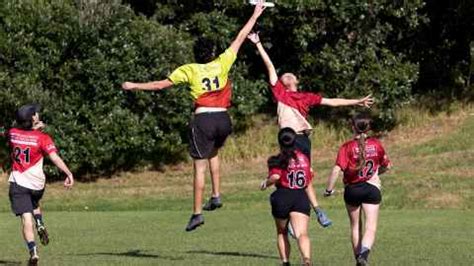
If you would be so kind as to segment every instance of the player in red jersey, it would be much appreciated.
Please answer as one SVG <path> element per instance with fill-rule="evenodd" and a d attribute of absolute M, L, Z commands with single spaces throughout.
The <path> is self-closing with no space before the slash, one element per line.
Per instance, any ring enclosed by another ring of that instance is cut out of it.
<path fill-rule="evenodd" d="M 238 34 L 227 50 L 216 58 L 213 50 L 214 45 L 199 38 L 194 47 L 197 63 L 186 64 L 177 68 L 164 80 L 143 83 L 127 82 L 121 84 L 124 90 L 161 90 L 175 85 L 184 84 L 188 85 L 193 99 L 195 108 L 193 118 L 190 123 L 188 135 L 189 139 L 189 153 L 193 159 L 194 169 L 194 200 L 193 213 L 186 227 L 185 231 L 192 231 L 205 222 L 201 210 L 212 211 L 222 206 L 220 194 L 220 163 L 218 155 L 219 149 L 223 147 L 227 137 L 232 133 L 232 127 L 230 117 L 227 110 L 231 105 L 232 85 L 228 75 L 237 57 L 238 51 L 265 8 L 261 0 L 256 6 L 253 14 Z M 207 166 L 209 164 L 212 184 L 212 196 L 205 205 L 201 207 Z"/>
<path fill-rule="evenodd" d="M 22 221 L 22 233 L 30 254 L 29 265 L 36 265 L 39 259 L 37 248 L 35 241 L 34 228 L 35 227 L 43 245 L 49 244 L 49 237 L 43 219 L 39 203 L 44 193 L 45 187 L 45 175 L 43 171 L 43 158 L 46 154 L 55 165 L 67 175 L 63 185 L 67 188 L 71 188 L 74 183 L 73 175 L 58 154 L 58 151 L 51 137 L 45 133 L 41 132 L 44 125 L 39 118 L 39 106 L 31 104 L 23 106 L 16 111 L 16 126 L 7 132 L 7 136 L 11 153 L 12 167 L 9 179 L 10 186 L 9 191 L 9 196 L 13 213 L 17 216 L 20 216 Z"/>
<path fill-rule="evenodd" d="M 278 140 L 281 152 L 278 155 L 270 157 L 268 161 L 269 173 L 267 178 L 261 184 L 261 191 L 272 185 L 276 185 L 276 190 L 272 193 L 270 198 L 272 209 L 272 214 L 275 220 L 277 231 L 277 242 L 279 254 L 283 265 L 289 265 L 290 247 L 287 229 L 289 223 L 291 223 L 294 235 L 297 241 L 300 252 L 303 259 L 303 265 L 311 265 L 311 253 L 310 240 L 308 236 L 308 229 L 311 206 L 317 209 L 317 203 L 312 184 L 313 175 L 310 161 L 306 154 L 296 148 L 296 132 L 290 128 L 284 128 L 279 131 Z"/>
<path fill-rule="evenodd" d="M 354 137 L 341 146 L 338 153 L 336 163 L 328 180 L 325 196 L 329 196 L 333 194 L 335 185 L 339 172 L 343 171 L 344 175 L 343 182 L 345 186 L 344 193 L 344 198 L 351 225 L 351 232 L 353 251 L 357 261 L 357 265 L 366 265 L 371 247 L 374 245 L 380 203 L 382 199 L 380 190 L 381 186 L 379 175 L 387 171 L 392 166 L 382 145 L 378 139 L 371 137 L 367 138 L 367 133 L 370 129 L 371 118 L 368 114 L 361 113 L 356 115 L 352 119 L 352 128 L 354 132 Z M 359 223 L 361 208 L 365 214 L 365 228 L 363 237 L 360 237 L 362 228 L 359 229 Z"/>

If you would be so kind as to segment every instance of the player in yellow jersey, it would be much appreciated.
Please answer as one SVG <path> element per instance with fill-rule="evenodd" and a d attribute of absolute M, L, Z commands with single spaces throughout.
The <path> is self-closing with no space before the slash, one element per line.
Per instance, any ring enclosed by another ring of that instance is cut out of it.
<path fill-rule="evenodd" d="M 238 51 L 265 8 L 261 3 L 256 5 L 253 14 L 226 51 L 215 58 L 213 47 L 207 42 L 200 38 L 195 44 L 194 52 L 197 62 L 181 66 L 175 70 L 164 80 L 142 83 L 126 82 L 122 84 L 124 90 L 159 90 L 180 84 L 186 84 L 190 87 L 195 106 L 194 116 L 190 123 L 189 132 L 190 154 L 193 159 L 194 167 L 194 202 L 193 213 L 185 231 L 192 231 L 205 222 L 202 213 L 202 209 L 212 211 L 222 206 L 220 195 L 220 171 L 218 151 L 224 144 L 227 137 L 232 131 L 231 121 L 227 111 L 231 104 L 232 86 L 228 74 L 237 56 Z M 212 185 L 212 195 L 208 202 L 202 207 L 205 173 L 209 162 Z"/>

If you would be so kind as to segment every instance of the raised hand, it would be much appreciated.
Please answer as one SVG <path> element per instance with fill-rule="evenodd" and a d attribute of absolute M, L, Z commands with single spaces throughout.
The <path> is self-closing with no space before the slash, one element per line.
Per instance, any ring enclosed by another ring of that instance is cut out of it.
<path fill-rule="evenodd" d="M 256 4 L 253 15 L 256 19 L 257 18 L 261 16 L 263 12 L 266 8 L 263 4 L 263 2 L 265 1 L 261 0 Z"/>
<path fill-rule="evenodd" d="M 251 32 L 247 37 L 252 43 L 256 44 L 260 42 L 260 40 L 259 36 L 257 32 Z"/>
<path fill-rule="evenodd" d="M 358 104 L 359 106 L 363 106 L 369 108 L 374 104 L 374 99 L 371 94 L 361 99 L 359 99 L 359 103 Z"/>
<path fill-rule="evenodd" d="M 125 82 L 122 84 L 122 88 L 125 90 L 132 90 L 136 88 L 135 83 L 129 82 Z"/>

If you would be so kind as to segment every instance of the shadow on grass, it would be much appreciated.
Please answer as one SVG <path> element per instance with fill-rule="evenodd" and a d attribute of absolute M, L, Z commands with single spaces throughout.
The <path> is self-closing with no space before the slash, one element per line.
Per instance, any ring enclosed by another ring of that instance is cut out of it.
<path fill-rule="evenodd" d="M 21 265 L 22 263 L 18 261 L 14 261 L 0 260 L 0 265 L 5 265 L 9 266 L 14 265 Z"/>
<path fill-rule="evenodd" d="M 149 258 L 153 259 L 153 258 L 157 259 L 174 260 L 183 260 L 183 258 L 179 257 L 175 257 L 158 255 L 146 253 L 142 253 L 145 251 L 139 250 L 129 250 L 131 251 L 123 252 L 103 252 L 91 253 L 77 254 L 80 256 L 98 256 L 96 255 L 103 256 L 116 256 L 120 257 L 141 258 Z"/>
<path fill-rule="evenodd" d="M 188 251 L 185 253 L 192 254 L 202 254 L 220 256 L 226 256 L 245 257 L 257 258 L 274 259 L 279 259 L 279 257 L 275 256 L 264 255 L 252 253 L 236 252 L 232 252 L 224 251 L 220 252 L 216 251 L 198 250 L 191 250 L 193 251 Z"/>

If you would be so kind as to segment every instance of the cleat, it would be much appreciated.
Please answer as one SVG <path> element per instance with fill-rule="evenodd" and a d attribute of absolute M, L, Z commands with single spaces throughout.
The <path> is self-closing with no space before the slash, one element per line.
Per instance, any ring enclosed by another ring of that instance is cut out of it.
<path fill-rule="evenodd" d="M 223 205 L 220 197 L 211 197 L 205 204 L 203 207 L 204 210 L 208 211 L 212 211 L 216 209 L 221 208 Z"/>
<path fill-rule="evenodd" d="M 328 218 L 324 211 L 323 211 L 320 209 L 319 209 L 315 211 L 316 213 L 316 217 L 319 224 L 324 228 L 329 227 L 331 224 L 332 226 L 332 221 Z"/>
<path fill-rule="evenodd" d="M 202 215 L 203 214 L 193 214 L 191 217 L 185 230 L 188 232 L 191 231 L 195 230 L 195 229 L 203 224 L 204 224 L 204 219 Z"/>
<path fill-rule="evenodd" d="M 45 246 L 49 244 L 49 236 L 47 231 L 44 225 L 42 225 L 37 228 L 37 232 L 39 236 L 41 244 Z"/>
<path fill-rule="evenodd" d="M 39 258 L 38 254 L 37 249 L 35 246 L 31 251 L 30 249 L 30 258 L 28 262 L 28 265 L 30 266 L 34 266 L 38 265 Z"/>
<path fill-rule="evenodd" d="M 368 262 L 368 258 L 370 250 L 365 251 L 357 255 L 356 261 L 357 261 L 356 265 L 359 266 L 364 266 L 369 265 Z"/>

